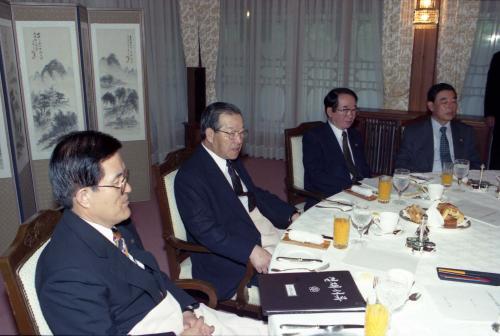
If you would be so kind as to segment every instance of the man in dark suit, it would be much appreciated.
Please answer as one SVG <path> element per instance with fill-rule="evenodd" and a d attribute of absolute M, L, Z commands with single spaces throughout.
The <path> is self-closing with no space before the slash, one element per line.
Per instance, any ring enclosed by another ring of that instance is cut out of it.
<path fill-rule="evenodd" d="M 196 317 L 201 312 L 218 315 L 204 305 L 199 306 L 197 302 L 185 292 L 175 286 L 160 269 L 153 255 L 145 250 L 130 219 L 128 195 L 131 191 L 127 170 L 119 152 L 121 143 L 111 136 L 95 131 L 73 132 L 63 138 L 55 148 L 50 161 L 49 175 L 56 200 L 65 208 L 63 216 L 54 231 L 51 240 L 41 254 L 36 270 L 36 288 L 43 314 L 53 334 L 77 334 L 118 335 L 148 333 L 163 333 L 189 335 L 211 335 L 215 328 L 205 323 L 203 317 Z M 260 329 L 262 324 L 252 320 Z M 245 323 L 251 320 L 238 318 Z"/>
<path fill-rule="evenodd" d="M 477 150 L 475 134 L 473 128 L 455 119 L 457 112 L 457 95 L 453 86 L 445 83 L 440 83 L 432 86 L 429 90 L 427 96 L 427 106 L 432 116 L 409 126 L 404 129 L 402 142 L 395 163 L 396 168 L 406 168 L 414 172 L 441 172 L 443 162 L 452 162 L 456 159 L 469 159 L 471 169 L 479 169 L 481 164 L 480 158 Z"/>
<path fill-rule="evenodd" d="M 488 124 L 493 130 L 493 140 L 491 148 L 489 169 L 493 169 L 497 170 L 500 169 L 500 120 L 498 120 L 500 117 L 500 50 L 493 55 L 490 65 L 487 78 L 484 101 L 484 114 Z"/>
<path fill-rule="evenodd" d="M 235 105 L 217 101 L 206 108 L 201 117 L 201 130 L 202 142 L 197 148 L 190 159 L 184 163 L 177 173 L 175 181 L 175 193 L 178 209 L 188 233 L 188 240 L 199 243 L 210 250 L 213 254 L 196 254 L 191 256 L 193 277 L 205 280 L 215 285 L 219 297 L 223 299 L 231 298 L 234 294 L 238 284 L 244 276 L 246 263 L 250 261 L 258 273 L 267 273 L 271 258 L 270 250 L 278 242 L 280 235 L 276 228 L 285 229 L 298 215 L 295 209 L 274 195 L 255 186 L 238 156 L 241 150 L 247 132 L 244 128 L 241 112 Z"/>
<path fill-rule="evenodd" d="M 330 91 L 324 99 L 325 113 L 328 119 L 325 124 L 312 129 L 305 133 L 302 140 L 303 146 L 304 186 L 306 190 L 328 196 L 335 194 L 351 186 L 366 177 L 370 177 L 370 169 L 366 161 L 361 136 L 357 130 L 351 127 L 355 120 L 357 112 L 357 94 L 348 88 L 337 88 Z M 317 199 L 308 198 L 306 202 L 306 209 L 317 203 Z"/>

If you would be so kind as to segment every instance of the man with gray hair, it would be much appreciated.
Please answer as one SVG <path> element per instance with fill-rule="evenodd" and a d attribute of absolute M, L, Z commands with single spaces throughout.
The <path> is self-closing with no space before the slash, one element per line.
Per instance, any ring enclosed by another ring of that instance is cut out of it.
<path fill-rule="evenodd" d="M 272 250 L 279 240 L 280 234 L 277 229 L 285 229 L 298 215 L 295 208 L 272 194 L 255 186 L 238 156 L 242 148 L 247 131 L 244 127 L 241 112 L 235 105 L 222 102 L 216 102 L 206 107 L 201 117 L 201 128 L 202 142 L 187 162 L 180 168 L 175 180 L 175 194 L 179 211 L 188 233 L 188 240 L 202 245 L 210 250 L 213 254 L 193 254 L 191 258 L 193 267 L 193 278 L 205 280 L 215 285 L 219 299 L 229 299 L 235 294 L 238 284 L 244 276 L 248 259 L 259 273 L 268 273 Z"/>

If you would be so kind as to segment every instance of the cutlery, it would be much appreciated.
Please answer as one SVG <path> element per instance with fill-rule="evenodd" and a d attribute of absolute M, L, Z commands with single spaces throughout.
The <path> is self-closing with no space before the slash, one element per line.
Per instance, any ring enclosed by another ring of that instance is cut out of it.
<path fill-rule="evenodd" d="M 321 201 L 323 201 L 336 204 L 347 206 L 351 206 L 351 208 L 354 204 L 348 201 L 331 200 L 329 199 L 321 199 Z"/>
<path fill-rule="evenodd" d="M 328 208 L 337 209 L 343 212 L 346 212 L 352 210 L 352 206 L 348 206 L 351 208 L 347 209 L 343 208 L 339 206 L 329 205 L 320 205 L 318 204 L 314 206 L 318 208 Z"/>
<path fill-rule="evenodd" d="M 494 332 L 495 331 L 496 333 L 500 333 L 500 323 L 498 322 L 493 322 L 491 326 Z"/>
<path fill-rule="evenodd" d="M 290 268 L 271 268 L 270 271 L 273 272 L 280 272 L 294 270 L 303 270 L 311 272 L 315 272 L 327 269 L 329 267 L 329 263 L 325 263 L 325 264 L 319 267 L 313 268 L 302 267 Z"/>
<path fill-rule="evenodd" d="M 344 329 L 360 328 L 364 328 L 364 325 L 356 324 L 343 324 L 329 325 L 325 325 L 317 324 L 319 325 L 303 324 L 280 324 L 280 329 L 286 328 L 287 329 L 318 329 L 325 330 L 329 332 L 338 332 Z"/>
<path fill-rule="evenodd" d="M 433 177 L 429 177 L 421 175 L 410 174 L 409 176 L 412 178 L 419 180 L 430 181 L 434 178 Z"/>
<path fill-rule="evenodd" d="M 293 257 L 279 256 L 275 258 L 277 259 L 275 260 L 284 260 L 298 262 L 318 262 L 322 263 L 324 261 L 320 259 L 309 258 Z"/>

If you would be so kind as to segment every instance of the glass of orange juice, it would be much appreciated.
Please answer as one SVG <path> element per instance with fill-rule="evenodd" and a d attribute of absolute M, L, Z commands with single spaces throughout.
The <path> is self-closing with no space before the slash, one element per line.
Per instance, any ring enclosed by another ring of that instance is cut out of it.
<path fill-rule="evenodd" d="M 392 177 L 387 175 L 382 175 L 379 177 L 378 188 L 378 201 L 381 203 L 387 203 L 390 201 L 390 197 L 392 189 Z"/>
<path fill-rule="evenodd" d="M 453 177 L 453 163 L 451 162 L 445 162 L 442 164 L 441 183 L 442 185 L 446 187 L 450 187 L 452 185 Z"/>
<path fill-rule="evenodd" d="M 349 242 L 350 222 L 350 215 L 343 213 L 337 213 L 334 218 L 334 235 L 333 233 L 334 238 L 333 243 L 335 248 L 339 249 L 343 249 L 347 248 Z"/>
<path fill-rule="evenodd" d="M 368 304 L 366 309 L 365 318 L 365 336 L 385 336 L 387 332 L 389 324 L 389 312 L 387 308 L 383 305 L 379 303 L 373 304 Z"/>

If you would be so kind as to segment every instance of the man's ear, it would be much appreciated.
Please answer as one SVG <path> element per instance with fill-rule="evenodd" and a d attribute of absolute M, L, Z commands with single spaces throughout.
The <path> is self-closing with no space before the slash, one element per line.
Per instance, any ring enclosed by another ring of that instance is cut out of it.
<path fill-rule="evenodd" d="M 80 207 L 85 208 L 89 208 L 90 206 L 90 202 L 91 194 L 90 187 L 86 187 L 84 188 L 80 188 L 76 193 L 74 197 L 75 202 L 79 204 Z"/>
<path fill-rule="evenodd" d="M 331 118 L 333 113 L 335 113 L 332 107 L 327 107 L 326 109 L 326 113 L 329 119 L 330 118 Z"/>
<path fill-rule="evenodd" d="M 427 108 L 432 112 L 434 112 L 435 105 L 434 104 L 432 101 L 428 101 L 427 104 Z"/>
<path fill-rule="evenodd" d="M 213 140 L 215 135 L 215 131 L 211 128 L 207 128 L 205 131 L 205 136 L 207 141 L 211 144 L 213 143 Z"/>

